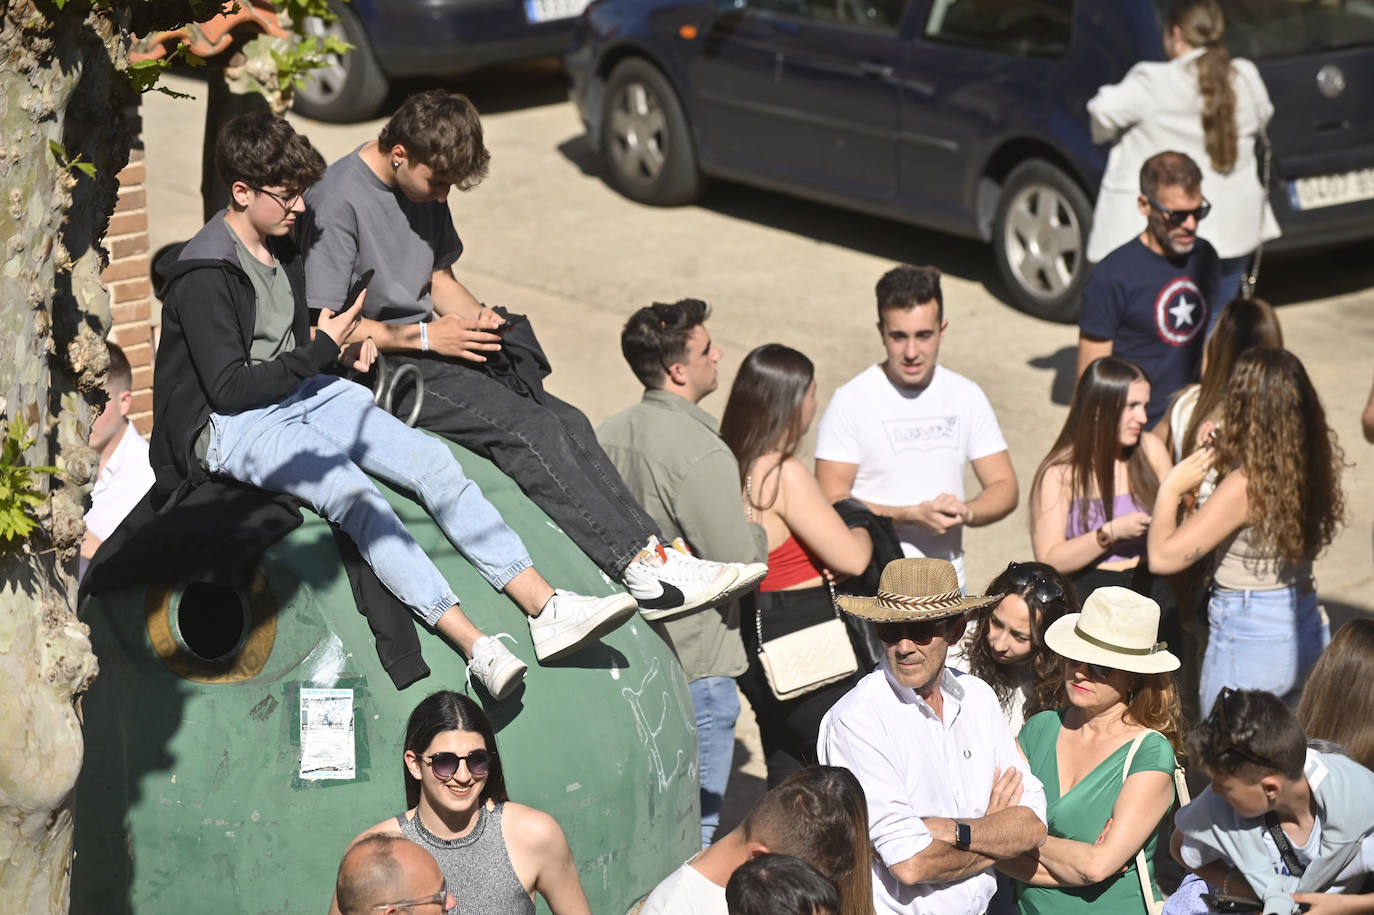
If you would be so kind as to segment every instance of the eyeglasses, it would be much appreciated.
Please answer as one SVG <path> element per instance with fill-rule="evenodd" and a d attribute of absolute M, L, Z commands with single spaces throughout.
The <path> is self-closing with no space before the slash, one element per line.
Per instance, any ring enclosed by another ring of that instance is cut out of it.
<path fill-rule="evenodd" d="M 466 763 L 468 770 L 473 777 L 479 778 L 487 775 L 490 769 L 491 759 L 494 753 L 485 749 L 476 749 L 464 756 L 449 752 L 442 752 L 423 757 L 429 765 L 437 779 L 446 780 L 455 776 L 461 763 Z"/>
<path fill-rule="evenodd" d="M 1191 209 L 1173 209 L 1159 204 L 1153 197 L 1146 195 L 1147 200 L 1151 207 L 1161 214 L 1170 226 L 1179 226 L 1191 216 L 1199 222 L 1207 217 L 1211 210 L 1212 206 L 1205 198 L 1198 207 Z"/>
<path fill-rule="evenodd" d="M 1280 772 L 1285 772 L 1289 768 L 1279 764 L 1268 758 L 1253 752 L 1237 743 L 1233 736 L 1228 718 L 1226 706 L 1229 699 L 1239 692 L 1231 687 L 1223 687 L 1213 707 L 1217 723 L 1226 739 L 1226 744 L 1221 750 L 1221 754 L 1232 753 L 1254 764 Z"/>
<path fill-rule="evenodd" d="M 1031 593 L 1041 605 L 1048 604 L 1062 600 L 1066 595 L 1058 582 L 1039 571 L 1030 564 L 1011 562 L 1005 572 L 1009 585 L 1019 591 L 1031 588 Z"/>
<path fill-rule="evenodd" d="M 419 900 L 385 903 L 372 906 L 373 910 L 392 908 L 399 909 L 416 907 L 433 904 L 441 906 L 443 912 L 450 912 L 457 908 L 456 898 L 451 906 L 449 902 L 450 896 L 446 878 L 437 894 Z"/>
<path fill-rule="evenodd" d="M 264 194 L 272 198 L 288 212 L 303 198 L 303 191 L 290 192 L 286 195 L 280 194 L 264 188 L 251 185 L 247 185 L 250 189 L 262 194 Z"/>
<path fill-rule="evenodd" d="M 905 639 L 918 644 L 927 644 L 936 637 L 946 634 L 954 623 L 961 620 L 960 616 L 935 621 L 917 622 L 879 622 L 874 625 L 880 640 L 887 644 L 896 644 Z"/>

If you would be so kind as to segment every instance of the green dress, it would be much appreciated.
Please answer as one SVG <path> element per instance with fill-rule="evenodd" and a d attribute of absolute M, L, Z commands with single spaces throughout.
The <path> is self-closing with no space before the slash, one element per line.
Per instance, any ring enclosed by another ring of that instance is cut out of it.
<path fill-rule="evenodd" d="M 1043 783 L 1047 806 L 1048 835 L 1093 844 L 1110 817 L 1123 783 L 1122 771 L 1130 742 L 1111 754 L 1063 796 L 1059 796 L 1060 783 L 1056 747 L 1066 709 L 1041 712 L 1027 721 L 1018 739 L 1033 774 Z M 1134 857 L 1125 872 L 1091 886 L 1068 888 L 1037 887 L 1017 883 L 1020 915 L 1075 915 L 1079 913 L 1147 915 Z M 1142 741 L 1132 761 L 1130 772 L 1155 771 L 1173 773 L 1175 761 L 1172 747 L 1164 736 L 1153 732 Z M 1153 833 L 1145 849 L 1152 887 L 1156 839 Z M 1156 899 L 1161 898 L 1155 885 Z"/>

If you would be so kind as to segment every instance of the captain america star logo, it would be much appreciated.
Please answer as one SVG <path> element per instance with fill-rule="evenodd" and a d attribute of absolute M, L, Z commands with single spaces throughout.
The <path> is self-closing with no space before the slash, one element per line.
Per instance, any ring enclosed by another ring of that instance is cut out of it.
<path fill-rule="evenodd" d="M 1192 342 L 1207 325 L 1209 309 L 1206 301 L 1191 278 L 1179 277 L 1166 285 L 1157 297 L 1155 308 L 1156 331 L 1162 340 L 1175 347 L 1184 346 Z"/>

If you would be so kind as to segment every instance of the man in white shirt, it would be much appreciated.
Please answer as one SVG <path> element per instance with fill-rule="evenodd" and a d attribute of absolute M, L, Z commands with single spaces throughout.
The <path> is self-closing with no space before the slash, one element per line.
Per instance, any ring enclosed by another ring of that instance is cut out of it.
<path fill-rule="evenodd" d="M 885 647 L 885 660 L 827 713 L 818 738 L 818 756 L 825 764 L 846 767 L 859 779 L 866 797 L 873 850 L 874 902 L 879 915 L 965 915 L 985 912 L 998 886 L 991 869 L 997 862 L 1039 847 L 1046 837 L 1044 791 L 1018 750 L 992 690 L 980 679 L 944 667 L 948 647 L 962 635 L 966 613 L 995 601 L 995 597 L 961 597 L 953 566 L 945 560 L 917 558 L 897 560 L 885 568 L 876 598 L 839 597 L 841 610 L 874 622 Z"/>
<path fill-rule="evenodd" d="M 801 858 L 842 889 L 849 885 L 856 863 L 867 858 L 862 836 L 854 835 L 862 821 L 863 793 L 853 773 L 830 766 L 811 766 L 798 771 L 758 799 L 741 825 L 675 870 L 656 887 L 638 909 L 636 915 L 727 915 L 726 885 L 737 867 L 763 854 L 774 853 Z"/>
<path fill-rule="evenodd" d="M 937 268 L 902 265 L 886 273 L 876 285 L 879 318 L 877 326 L 888 355 L 885 361 L 864 371 L 835 392 L 820 422 L 816 450 L 816 476 L 831 502 L 853 496 L 876 512 L 892 518 L 906 556 L 944 558 L 955 565 L 961 588 L 965 586 L 962 538 L 963 526 L 982 526 L 999 520 L 1015 509 L 1019 494 L 1015 472 L 991 405 L 977 384 L 937 363 L 940 345 L 947 327 Z M 974 498 L 965 500 L 964 467 L 970 462 L 982 488 Z"/>
<path fill-rule="evenodd" d="M 120 347 L 108 342 L 109 362 L 105 387 L 107 401 L 102 412 L 92 421 L 89 445 L 99 453 L 99 473 L 91 492 L 91 507 L 85 516 L 86 532 L 81 546 L 78 578 L 84 577 L 87 566 L 102 542 L 109 537 L 152 485 L 154 478 L 149 461 L 149 447 L 127 416 L 132 402 L 132 376 L 130 364 Z"/>

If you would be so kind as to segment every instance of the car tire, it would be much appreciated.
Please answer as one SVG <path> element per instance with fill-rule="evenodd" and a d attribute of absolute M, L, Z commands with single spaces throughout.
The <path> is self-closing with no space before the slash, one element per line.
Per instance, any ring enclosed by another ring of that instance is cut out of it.
<path fill-rule="evenodd" d="M 609 182 L 624 195 L 638 201 L 661 206 L 680 205 L 694 201 L 701 193 L 704 181 L 697 168 L 694 144 L 683 109 L 673 88 L 661 72 L 650 63 L 640 58 L 629 58 L 616 65 L 608 80 L 602 119 L 602 147 L 609 170 Z"/>
<path fill-rule="evenodd" d="M 328 23 L 317 17 L 308 17 L 303 24 L 307 36 L 335 35 L 354 46 L 342 55 L 331 55 L 329 64 L 307 75 L 304 84 L 294 91 L 293 109 L 300 115 L 325 122 L 348 123 L 370 119 L 378 113 L 389 92 L 390 82 L 378 63 L 363 25 L 348 3 L 331 0 L 328 7 L 338 18 Z"/>
<path fill-rule="evenodd" d="M 1089 272 L 1086 254 L 1093 207 L 1081 187 L 1062 170 L 1043 160 L 1031 159 L 1015 167 L 1006 178 L 998 202 L 993 227 L 993 246 L 999 272 L 1017 307 L 1039 318 L 1068 323 L 1076 321 L 1081 308 L 1081 293 Z"/>

